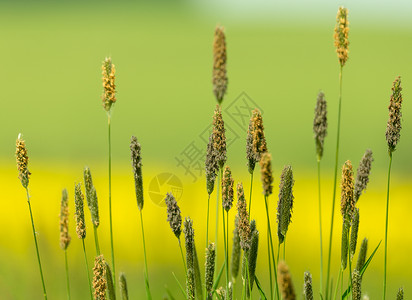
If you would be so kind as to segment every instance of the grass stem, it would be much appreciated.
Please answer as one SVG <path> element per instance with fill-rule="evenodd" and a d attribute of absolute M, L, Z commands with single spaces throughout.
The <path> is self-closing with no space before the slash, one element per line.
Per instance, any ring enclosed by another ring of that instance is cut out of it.
<path fill-rule="evenodd" d="M 98 239 L 97 227 L 93 225 L 94 232 L 95 242 L 96 252 L 96 256 L 99 256 L 100 254 L 99 240 Z"/>
<path fill-rule="evenodd" d="M 145 281 L 146 293 L 147 299 L 152 299 L 150 291 L 148 274 L 147 261 L 146 251 L 145 242 L 144 230 L 143 223 L 142 210 L 139 210 L 140 214 L 141 226 L 142 232 L 142 236 L 144 255 L 145 274 Z"/>
<path fill-rule="evenodd" d="M 91 300 L 93 300 L 93 296 L 91 282 L 89 273 L 89 269 L 87 257 L 85 245 L 84 239 L 82 239 L 82 243 L 84 255 L 85 259 L 87 275 L 89 286 L 90 296 Z"/>
<path fill-rule="evenodd" d="M 251 175 L 250 188 L 250 192 L 249 207 L 249 221 L 251 217 L 250 213 L 251 211 L 251 209 L 252 196 L 253 182 L 253 178 L 254 172 L 252 172 Z"/>
<path fill-rule="evenodd" d="M 114 252 L 113 234 L 112 221 L 112 214 L 111 183 L 111 114 L 109 110 L 108 115 L 108 161 L 109 183 L 108 181 L 109 189 L 109 214 L 110 230 L 111 252 L 112 263 L 113 279 L 114 290 L 116 290 L 116 280 Z"/>
<path fill-rule="evenodd" d="M 67 288 L 67 292 L 68 300 L 70 300 L 71 299 L 70 290 L 69 274 L 68 267 L 67 250 L 67 249 L 64 250 L 65 254 L 65 264 L 66 274 Z"/>
<path fill-rule="evenodd" d="M 209 243 L 208 239 L 209 225 L 209 215 L 210 199 L 210 194 L 208 195 L 207 208 L 207 223 L 206 238 L 206 248 L 208 247 L 208 243 Z M 179 242 L 180 244 L 180 239 Z"/>
<path fill-rule="evenodd" d="M 387 245 L 388 225 L 388 221 L 389 203 L 389 199 L 390 179 L 391 172 L 392 158 L 392 152 L 389 152 L 390 159 L 389 162 L 388 172 L 387 191 L 386 211 L 385 234 L 385 243 L 384 262 L 384 275 L 383 294 L 383 300 L 387 299 L 386 298 L 386 288 L 387 268 Z"/>
<path fill-rule="evenodd" d="M 323 250 L 322 231 L 322 216 L 321 211 L 322 213 L 321 204 L 321 186 L 320 167 L 320 159 L 317 160 L 318 186 L 318 190 L 319 210 L 319 223 L 320 243 L 320 290 L 322 293 L 323 289 Z"/>
<path fill-rule="evenodd" d="M 186 275 L 187 273 L 187 269 L 185 259 L 182 248 L 180 239 L 180 237 L 178 241 L 180 250 L 183 263 L 185 272 Z"/>

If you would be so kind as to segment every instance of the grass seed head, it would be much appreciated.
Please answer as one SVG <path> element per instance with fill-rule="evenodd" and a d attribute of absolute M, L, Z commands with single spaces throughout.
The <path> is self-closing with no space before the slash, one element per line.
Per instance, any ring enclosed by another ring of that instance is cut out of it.
<path fill-rule="evenodd" d="M 283 243 L 285 237 L 288 229 L 288 227 L 291 221 L 291 217 L 293 208 L 293 202 L 294 198 L 293 193 L 293 187 L 294 183 L 292 167 L 290 165 L 286 165 L 283 170 L 281 176 L 279 188 L 279 197 L 277 211 L 278 233 L 279 243 Z"/>
<path fill-rule="evenodd" d="M 235 226 L 233 232 L 232 254 L 231 257 L 231 265 L 230 263 L 231 269 L 232 280 L 234 283 L 239 273 L 240 257 L 241 253 L 240 242 L 239 231 L 238 229 L 239 217 L 237 213 L 235 216 Z"/>
<path fill-rule="evenodd" d="M 210 243 L 207 249 L 206 250 L 206 254 L 205 275 L 205 284 L 208 297 L 212 297 L 213 287 L 214 278 L 215 266 L 216 251 L 214 243 Z"/>
<path fill-rule="evenodd" d="M 307 300 L 311 300 L 315 299 L 313 297 L 312 280 L 312 276 L 310 272 L 305 272 L 304 275 L 304 299 Z"/>
<path fill-rule="evenodd" d="M 213 133 L 212 133 L 209 138 L 209 142 L 208 142 L 206 154 L 205 169 L 206 179 L 207 191 L 209 195 L 213 192 L 216 178 L 219 167 L 217 161 L 217 155 L 213 142 L 214 142 L 213 137 Z"/>
<path fill-rule="evenodd" d="M 109 58 L 105 58 L 105 59 L 102 64 L 102 71 L 103 93 L 102 98 L 103 104 L 103 106 L 106 111 L 109 112 L 112 106 L 116 101 L 115 80 L 115 67 L 110 57 Z"/>
<path fill-rule="evenodd" d="M 339 7 L 336 20 L 335 32 L 334 33 L 335 45 L 337 54 L 341 67 L 343 67 L 348 59 L 348 48 L 349 44 L 348 35 L 349 30 L 348 13 L 348 9 L 343 7 Z"/>
<path fill-rule="evenodd" d="M 109 265 L 106 261 L 105 263 L 106 274 L 107 290 L 107 295 L 109 300 L 114 300 L 116 299 L 114 286 L 113 281 L 112 273 Z"/>
<path fill-rule="evenodd" d="M 84 198 L 83 194 L 81 190 L 81 184 L 79 183 L 75 185 L 75 210 L 76 228 L 76 232 L 79 239 L 84 239 L 86 236 L 86 231 L 84 215 Z"/>
<path fill-rule="evenodd" d="M 247 209 L 246 202 L 244 194 L 243 185 L 240 183 L 238 183 L 237 188 L 237 195 L 238 199 L 237 203 L 238 215 L 238 226 L 240 241 L 240 245 L 242 249 L 246 252 L 250 249 L 250 234 L 249 215 Z"/>
<path fill-rule="evenodd" d="M 366 259 L 368 243 L 368 239 L 366 238 L 364 238 L 361 244 L 358 256 L 357 265 L 356 263 L 356 268 L 360 273 L 365 263 Z"/>
<path fill-rule="evenodd" d="M 271 156 L 272 155 L 267 152 L 265 152 L 261 157 L 260 161 L 261 173 L 261 178 L 263 189 L 263 193 L 267 198 L 271 193 L 272 195 L 273 185 L 273 177 L 272 173 Z"/>
<path fill-rule="evenodd" d="M 253 150 L 253 118 L 251 118 L 249 124 L 246 141 L 246 155 L 248 170 L 251 175 L 254 171 L 256 163 L 256 156 Z"/>
<path fill-rule="evenodd" d="M 343 270 L 345 270 L 347 266 L 348 254 L 349 232 L 350 226 L 350 222 L 346 219 L 344 219 L 343 222 L 342 228 L 341 247 L 341 265 Z"/>
<path fill-rule="evenodd" d="M 226 155 L 226 140 L 224 123 L 220 106 L 218 105 L 217 105 L 214 113 L 213 124 L 213 148 L 215 149 L 216 153 L 216 158 L 219 168 L 223 168 L 227 158 Z"/>
<path fill-rule="evenodd" d="M 29 179 L 31 174 L 29 170 L 28 169 L 28 164 L 29 158 L 27 153 L 27 149 L 25 143 L 25 142 L 22 138 L 20 133 L 16 141 L 16 152 L 15 152 L 17 167 L 19 174 L 18 178 L 19 178 L 24 188 L 27 188 L 29 183 Z"/>
<path fill-rule="evenodd" d="M 94 275 L 93 280 L 94 296 L 95 300 L 105 300 L 106 298 L 107 281 L 106 274 L 106 263 L 104 259 L 103 255 L 102 255 L 95 257 L 95 264 L 93 269 L 93 273 Z"/>
<path fill-rule="evenodd" d="M 351 219 L 353 215 L 355 209 L 354 188 L 353 169 L 351 161 L 347 160 L 344 164 L 342 169 L 341 190 L 341 213 L 344 219 Z"/>
<path fill-rule="evenodd" d="M 99 215 L 98 202 L 97 193 L 93 183 L 91 172 L 89 168 L 85 166 L 84 173 L 84 180 L 86 196 L 87 203 L 91 214 L 92 222 L 95 227 L 98 227 L 100 222 L 99 221 Z"/>
<path fill-rule="evenodd" d="M 231 171 L 229 167 L 227 166 L 226 166 L 223 173 L 222 184 L 222 204 L 224 209 L 228 212 L 231 208 L 233 203 L 234 191 L 233 189 L 234 181 L 232 177 Z"/>
<path fill-rule="evenodd" d="M 262 154 L 268 151 L 267 147 L 266 138 L 265 140 L 263 121 L 262 116 L 260 111 L 256 108 L 257 109 L 253 110 L 251 119 L 252 121 L 252 149 L 255 156 L 255 162 L 260 161 Z"/>
<path fill-rule="evenodd" d="M 322 158 L 323 154 L 324 146 L 324 140 L 327 134 L 327 104 L 324 93 L 322 91 L 318 93 L 317 101 L 315 111 L 315 115 L 313 124 L 313 128 L 314 136 L 316 144 L 316 149 L 318 161 Z"/>
<path fill-rule="evenodd" d="M 218 25 L 215 30 L 213 45 L 213 59 L 214 57 L 213 66 L 213 76 L 212 80 L 213 84 L 213 91 L 216 98 L 220 105 L 223 100 L 224 96 L 226 93 L 228 82 L 226 67 L 226 58 L 227 60 L 226 51 L 226 43 L 225 39 L 224 28 Z"/>
<path fill-rule="evenodd" d="M 352 300 L 361 300 L 361 278 L 359 271 L 355 269 L 352 273 Z"/>
<path fill-rule="evenodd" d="M 251 225 L 251 244 L 250 249 L 248 253 L 248 268 L 250 276 L 250 280 L 246 281 L 246 287 L 247 295 L 250 296 L 249 287 L 249 281 L 250 281 L 250 290 L 254 289 L 253 288 L 254 281 L 257 263 L 258 250 L 259 238 L 259 232 L 256 228 L 256 225 L 255 220 L 252 220 Z"/>
<path fill-rule="evenodd" d="M 278 265 L 278 282 L 280 290 L 282 294 L 282 298 L 285 300 L 295 300 L 296 298 L 293 285 L 291 276 L 289 272 L 289 268 L 288 267 L 284 261 L 280 261 Z"/>
<path fill-rule="evenodd" d="M 186 256 L 187 268 L 190 269 L 194 269 L 194 248 L 195 246 L 194 241 L 194 237 L 193 220 L 188 217 L 186 217 L 184 223 L 184 232 L 185 240 Z"/>
<path fill-rule="evenodd" d="M 404 298 L 404 292 L 402 287 L 400 288 L 399 289 L 397 294 L 397 298 L 395 299 L 399 300 L 403 300 Z"/>
<path fill-rule="evenodd" d="M 129 299 L 128 295 L 128 291 L 126 277 L 124 273 L 122 272 L 119 277 L 119 286 L 121 294 L 121 299 L 123 300 L 127 300 Z"/>
<path fill-rule="evenodd" d="M 353 214 L 351 230 L 350 243 L 350 249 L 349 247 L 350 253 L 350 259 L 352 260 L 356 250 L 358 236 L 359 222 L 360 215 L 359 214 L 359 208 L 355 208 L 354 214 Z"/>
<path fill-rule="evenodd" d="M 187 299 L 190 300 L 195 300 L 195 282 L 194 273 L 194 269 L 189 269 L 188 267 L 187 271 L 186 282 L 186 289 Z"/>
<path fill-rule="evenodd" d="M 389 110 L 389 118 L 387 124 L 386 134 L 386 138 L 388 146 L 388 151 L 390 155 L 395 150 L 398 143 L 400 138 L 401 122 L 402 114 L 401 110 L 402 104 L 402 94 L 401 79 L 399 75 L 393 83 L 392 90 L 392 94 L 390 98 L 390 103 L 388 108 Z"/>
<path fill-rule="evenodd" d="M 355 202 L 357 202 L 360 196 L 364 190 L 366 190 L 367 185 L 369 181 L 369 175 L 371 170 L 371 166 L 373 161 L 372 151 L 369 149 L 367 149 L 360 162 L 357 171 L 357 176 L 355 182 L 354 194 Z"/>
<path fill-rule="evenodd" d="M 71 238 L 68 232 L 68 218 L 69 214 L 68 205 L 68 194 L 67 189 L 63 189 L 62 194 L 61 204 L 60 219 L 60 245 L 61 249 L 66 250 L 70 243 L 71 239 Z"/>
<path fill-rule="evenodd" d="M 135 186 L 135 190 L 138 208 L 142 211 L 144 203 L 143 193 L 143 189 L 142 168 L 141 145 L 140 144 L 135 136 L 132 136 L 130 145 L 132 165 L 134 177 Z"/>
<path fill-rule="evenodd" d="M 167 206 L 167 221 L 168 221 L 173 232 L 178 239 L 180 239 L 182 220 L 181 216 L 181 212 L 176 200 L 172 193 L 167 193 L 165 200 L 165 202 Z"/>

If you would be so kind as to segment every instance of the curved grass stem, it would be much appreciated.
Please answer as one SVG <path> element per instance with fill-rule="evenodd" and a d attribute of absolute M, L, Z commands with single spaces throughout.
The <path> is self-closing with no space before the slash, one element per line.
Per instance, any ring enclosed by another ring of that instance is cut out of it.
<path fill-rule="evenodd" d="M 386 211 L 385 231 L 385 243 L 384 262 L 384 275 L 383 294 L 383 300 L 387 299 L 386 298 L 386 289 L 387 269 L 387 245 L 388 225 L 388 220 L 389 204 L 389 200 L 390 180 L 391 171 L 392 159 L 392 152 L 389 152 L 390 159 L 389 162 L 388 172 L 387 191 Z"/>
<path fill-rule="evenodd" d="M 149 284 L 148 271 L 147 264 L 147 260 L 145 242 L 144 229 L 143 225 L 142 210 L 139 210 L 140 214 L 141 226 L 142 232 L 142 236 L 144 255 L 145 274 L 145 283 L 147 299 L 152 299 Z"/>

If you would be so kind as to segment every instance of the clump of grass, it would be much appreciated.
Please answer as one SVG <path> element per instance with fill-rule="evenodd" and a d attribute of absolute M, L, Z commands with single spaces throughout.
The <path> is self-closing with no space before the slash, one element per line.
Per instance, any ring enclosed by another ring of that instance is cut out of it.
<path fill-rule="evenodd" d="M 125 274 L 122 272 L 121 271 L 119 278 L 119 284 L 120 292 L 122 300 L 127 300 L 129 299 L 128 294 L 127 282 Z"/>
<path fill-rule="evenodd" d="M 33 234 L 35 245 L 40 274 L 41 279 L 42 283 L 44 298 L 47 299 L 47 294 L 43 274 L 42 268 L 38 246 L 35 227 L 31 208 L 29 191 L 28 190 L 29 179 L 31 174 L 28 168 L 28 163 L 29 159 L 27 150 L 25 142 L 22 138 L 21 134 L 19 134 L 16 143 L 16 153 L 15 151 L 17 167 L 19 174 L 18 178 L 19 178 L 22 184 L 26 191 L 27 202 L 28 204 L 31 221 Z"/>
<path fill-rule="evenodd" d="M 292 279 L 287 265 L 284 261 L 280 261 L 278 265 L 278 281 L 282 294 L 282 298 L 285 300 L 294 300 L 296 299 L 296 295 L 294 289 Z"/>
<path fill-rule="evenodd" d="M 85 166 L 84 173 L 84 181 L 86 198 L 87 202 L 91 215 L 93 225 L 95 241 L 96 253 L 97 256 L 100 255 L 100 249 L 97 229 L 100 223 L 97 193 L 93 183 L 91 172 L 89 168 Z"/>
<path fill-rule="evenodd" d="M 312 276 L 310 272 L 305 272 L 304 275 L 304 299 L 307 300 L 311 300 L 315 299 L 313 297 L 312 280 Z"/>
<path fill-rule="evenodd" d="M 226 72 L 226 62 L 227 58 L 226 51 L 226 44 L 224 30 L 223 26 L 217 26 L 215 30 L 213 45 L 213 80 L 212 78 L 213 86 L 213 91 L 217 101 L 221 104 L 226 93 L 227 88 L 228 80 Z"/>
<path fill-rule="evenodd" d="M 69 214 L 68 205 L 68 194 L 67 189 L 63 189 L 62 194 L 61 204 L 60 219 L 60 246 L 63 251 L 64 249 L 65 255 L 65 264 L 66 276 L 67 288 L 68 298 L 69 300 L 71 299 L 70 292 L 70 286 L 68 266 L 67 251 L 67 249 L 70 243 L 71 239 L 71 238 L 68 232 L 68 218 Z"/>
<path fill-rule="evenodd" d="M 389 160 L 388 174 L 387 193 L 386 211 L 385 232 L 385 243 L 384 266 L 384 284 L 383 299 L 385 300 L 386 296 L 386 288 L 387 266 L 387 245 L 388 225 L 389 197 L 390 179 L 392 159 L 392 155 L 395 150 L 400 138 L 402 111 L 401 113 L 402 101 L 403 101 L 402 96 L 401 78 L 398 76 L 393 83 L 392 90 L 392 94 L 390 98 L 389 111 L 389 119 L 387 123 L 386 138 L 388 146 Z"/>
<path fill-rule="evenodd" d="M 93 280 L 94 296 L 95 300 L 106 300 L 107 279 L 106 274 L 107 270 L 106 267 L 106 263 L 104 258 L 103 255 L 100 255 L 95 258 L 95 264 L 93 269 L 93 273 L 94 275 Z"/>

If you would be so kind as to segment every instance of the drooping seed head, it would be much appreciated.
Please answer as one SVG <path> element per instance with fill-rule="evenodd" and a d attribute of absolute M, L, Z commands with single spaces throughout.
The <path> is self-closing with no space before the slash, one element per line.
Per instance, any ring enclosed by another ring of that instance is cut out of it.
<path fill-rule="evenodd" d="M 112 106 L 116 101 L 115 80 L 115 67 L 110 57 L 109 58 L 105 58 L 105 59 L 102 64 L 102 70 L 103 92 L 102 99 L 103 103 L 103 106 L 106 111 L 109 112 Z"/>
<path fill-rule="evenodd" d="M 283 243 L 285 237 L 288 229 L 288 227 L 291 221 L 291 217 L 293 208 L 293 198 L 294 200 L 293 191 L 293 187 L 294 183 L 292 167 L 290 165 L 286 165 L 283 170 L 281 176 L 279 188 L 279 197 L 277 211 L 278 233 L 279 243 Z"/>
<path fill-rule="evenodd" d="M 71 238 L 68 232 L 68 218 L 69 214 L 68 205 L 68 194 L 67 189 L 63 189 L 62 194 L 61 204 L 60 219 L 60 246 L 62 250 L 66 250 L 70 243 L 71 239 Z"/>
<path fill-rule="evenodd" d="M 316 146 L 316 149 L 318 161 L 322 158 L 323 154 L 324 146 L 324 140 L 327 134 L 327 104 L 324 93 L 322 91 L 318 93 L 317 101 L 315 111 L 315 115 L 313 125 L 313 129 Z"/>
<path fill-rule="evenodd" d="M 359 219 L 360 217 L 359 212 L 359 208 L 355 208 L 354 214 L 353 214 L 351 230 L 350 243 L 350 259 L 352 260 L 356 250 L 358 234 L 359 224 Z"/>
<path fill-rule="evenodd" d="M 285 300 L 295 300 L 296 298 L 293 285 L 291 276 L 289 272 L 289 268 L 288 267 L 284 261 L 280 261 L 278 265 L 278 282 L 280 290 L 282 294 L 282 298 Z"/>
<path fill-rule="evenodd" d="M 95 257 L 95 262 L 93 270 L 94 277 L 93 278 L 94 298 L 97 300 L 105 300 L 106 298 L 107 281 L 106 276 L 106 268 L 105 261 L 103 255 L 102 255 Z"/>
<path fill-rule="evenodd" d="M 15 152 L 17 167 L 19 174 L 18 178 L 19 178 L 24 188 L 27 188 L 29 183 L 29 179 L 31 174 L 29 170 L 28 169 L 28 164 L 29 158 L 27 153 L 27 149 L 25 143 L 25 142 L 22 138 L 20 133 L 16 141 L 16 152 Z"/>
<path fill-rule="evenodd" d="M 225 39 L 224 28 L 218 25 L 215 30 L 213 45 L 213 56 L 214 60 L 213 63 L 213 80 L 212 78 L 213 86 L 213 91 L 216 99 L 220 105 L 222 102 L 227 89 L 228 80 L 226 72 L 226 58 L 227 60 L 226 51 L 226 44 Z"/>
<path fill-rule="evenodd" d="M 272 194 L 273 186 L 272 187 L 273 181 L 272 169 L 271 160 L 272 156 L 268 152 L 264 152 L 266 153 L 263 153 L 260 160 L 261 174 L 261 178 L 263 190 L 263 194 L 267 197 L 271 194 Z"/>
<path fill-rule="evenodd" d="M 402 94 L 401 79 L 399 75 L 393 83 L 392 90 L 392 94 L 390 98 L 390 103 L 388 108 L 389 110 L 389 118 L 387 124 L 386 134 L 386 138 L 388 146 L 388 151 L 390 155 L 395 150 L 398 143 L 400 138 L 401 122 L 402 114 L 401 110 L 402 104 Z"/>
<path fill-rule="evenodd" d="M 357 176 L 355 182 L 354 195 L 355 203 L 357 202 L 360 196 L 364 190 L 366 190 L 367 185 L 369 181 L 369 175 L 371 170 L 371 166 L 373 161 L 372 152 L 370 149 L 367 149 L 360 162 L 357 171 Z"/>
<path fill-rule="evenodd" d="M 253 118 L 251 118 L 249 124 L 246 141 L 246 155 L 248 170 L 250 174 L 252 174 L 255 168 L 256 162 L 256 156 L 253 150 Z"/>
<path fill-rule="evenodd" d="M 226 166 L 223 173 L 222 184 L 222 205 L 224 209 L 228 212 L 231 209 L 233 201 L 234 193 L 233 188 L 234 180 L 233 180 L 230 168 Z"/>
<path fill-rule="evenodd" d="M 216 158 L 219 168 L 223 168 L 227 158 L 226 155 L 226 139 L 225 132 L 224 123 L 220 106 L 218 105 L 217 105 L 214 113 L 213 124 L 213 148 L 215 149 L 216 153 Z"/>
<path fill-rule="evenodd" d="M 403 300 L 404 298 L 404 292 L 402 287 L 400 288 L 399 289 L 397 295 L 397 300 Z"/>
<path fill-rule="evenodd" d="M 368 243 L 368 239 L 366 238 L 364 238 L 361 244 L 360 250 L 359 251 L 358 258 L 356 266 L 356 268 L 360 273 L 365 263 L 366 259 Z"/>
<path fill-rule="evenodd" d="M 355 300 L 361 300 L 361 281 L 362 279 L 358 270 L 355 269 L 352 273 L 352 299 Z"/>
<path fill-rule="evenodd" d="M 108 300 L 114 300 L 116 299 L 114 286 L 113 281 L 112 273 L 110 267 L 106 261 L 105 263 L 106 274 L 107 290 L 107 294 Z"/>
<path fill-rule="evenodd" d="M 209 195 L 213 192 L 216 178 L 219 167 L 217 161 L 217 154 L 215 149 L 214 148 L 214 144 L 213 133 L 209 136 L 209 141 L 207 147 L 205 166 L 206 180 L 207 191 Z"/>
<path fill-rule="evenodd" d="M 121 299 L 123 300 L 127 300 L 129 299 L 128 295 L 128 291 L 126 277 L 124 273 L 122 272 L 119 277 L 119 284 L 121 295 Z"/>
<path fill-rule="evenodd" d="M 246 252 L 250 249 L 250 234 L 249 215 L 247 209 L 246 202 L 244 194 L 243 185 L 240 183 L 238 183 L 237 188 L 237 195 L 238 199 L 237 203 L 238 215 L 238 226 L 240 241 L 240 245 L 242 249 Z"/>
<path fill-rule="evenodd" d="M 85 166 L 84 173 L 84 180 L 86 196 L 87 204 L 89 208 L 91 214 L 92 222 L 95 227 L 99 227 L 99 215 L 98 202 L 97 193 L 93 183 L 91 172 L 89 168 Z"/>
<path fill-rule="evenodd" d="M 236 214 L 235 219 L 235 227 L 233 231 L 232 256 L 231 254 L 231 265 L 230 263 L 231 269 L 232 280 L 234 283 L 239 273 L 240 257 L 241 253 L 240 242 L 239 232 L 238 228 L 239 218 L 238 214 Z"/>
<path fill-rule="evenodd" d="M 214 243 L 209 243 L 208 247 L 206 250 L 206 254 L 205 275 L 205 280 L 206 290 L 208 297 L 212 297 L 213 287 L 214 276 L 215 266 L 216 251 Z"/>
<path fill-rule="evenodd" d="M 344 219 L 346 218 L 351 219 L 353 215 L 355 207 L 354 191 L 353 168 L 349 159 L 344 164 L 342 169 L 341 190 L 341 213 Z"/>
<path fill-rule="evenodd" d="M 257 109 L 253 110 L 251 119 L 252 121 L 252 141 L 253 139 L 252 146 L 253 152 L 255 156 L 255 161 L 260 161 L 262 154 L 267 152 L 268 151 L 265 137 L 264 133 L 264 129 L 262 116 L 260 111 L 256 108 Z"/>
<path fill-rule="evenodd" d="M 79 183 L 75 185 L 75 210 L 76 228 L 76 232 L 79 239 L 84 239 L 86 236 L 86 231 L 84 215 L 84 198 L 83 194 L 81 190 L 81 184 Z"/>
<path fill-rule="evenodd" d="M 349 30 L 348 13 L 348 9 L 343 7 L 339 7 L 336 20 L 337 21 L 334 34 L 335 44 L 337 55 L 341 66 L 343 67 L 348 59 L 348 48 L 349 44 L 348 35 Z"/>
<path fill-rule="evenodd" d="M 132 167 L 134 176 L 135 188 L 137 203 L 139 210 L 143 210 L 144 201 L 143 194 L 142 163 L 141 150 L 141 146 L 136 137 L 132 135 L 130 145 L 131 155 Z"/>
<path fill-rule="evenodd" d="M 345 218 L 343 221 L 342 231 L 341 246 L 341 265 L 343 270 L 345 270 L 347 266 L 349 241 L 349 236 L 350 224 L 349 220 Z"/>
<path fill-rule="evenodd" d="M 167 193 L 165 200 L 165 202 L 167 206 L 167 221 L 168 221 L 173 232 L 178 239 L 180 239 L 181 229 L 182 220 L 181 216 L 181 212 L 176 200 L 172 193 Z"/>
<path fill-rule="evenodd" d="M 311 300 L 315 299 L 313 297 L 312 280 L 312 276 L 310 272 L 305 272 L 304 275 L 304 299 L 307 300 Z"/>

